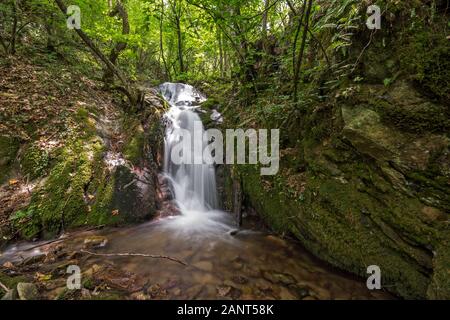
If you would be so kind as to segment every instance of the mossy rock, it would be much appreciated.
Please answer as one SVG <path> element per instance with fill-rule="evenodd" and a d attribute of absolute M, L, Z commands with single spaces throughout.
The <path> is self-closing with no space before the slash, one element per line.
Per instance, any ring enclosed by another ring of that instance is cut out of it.
<path fill-rule="evenodd" d="M 24 175 L 29 176 L 33 180 L 37 178 L 41 177 L 45 175 L 50 165 L 51 158 L 49 153 L 44 149 L 40 147 L 38 143 L 33 143 L 28 145 L 25 150 L 20 162 L 21 168 Z"/>
<path fill-rule="evenodd" d="M 431 284 L 428 290 L 427 294 L 429 299 L 450 300 L 450 242 L 448 241 L 444 242 L 437 248 L 433 262 L 434 268 L 434 272 Z M 450 235 L 449 234 L 446 239 L 450 239 Z"/>
<path fill-rule="evenodd" d="M 125 145 L 123 155 L 124 153 L 124 157 L 134 165 L 139 165 L 144 155 L 144 148 L 146 141 L 146 137 L 144 129 L 141 125 L 138 125 L 136 129 L 134 130 L 132 135 L 129 139 L 130 141 Z"/>
<path fill-rule="evenodd" d="M 15 158 L 20 146 L 19 141 L 12 137 L 6 136 L 0 136 L 0 184 L 2 184 L 9 176 L 10 171 L 14 163 Z"/>
<path fill-rule="evenodd" d="M 31 204 L 23 214 L 26 218 L 27 222 L 20 227 L 23 237 L 28 239 L 36 236 L 41 233 L 48 238 L 54 237 L 62 230 L 78 224 L 80 220 L 80 216 L 86 215 L 88 211 L 88 206 L 85 200 L 85 191 L 95 173 L 97 168 L 95 164 L 102 161 L 103 146 L 100 140 L 93 138 L 87 141 L 83 140 L 68 141 L 66 146 L 61 150 L 59 155 L 56 160 L 56 164 L 51 170 L 50 174 L 38 191 L 33 194 Z M 16 212 L 14 218 L 21 217 Z"/>
<path fill-rule="evenodd" d="M 443 228 L 443 223 L 430 221 L 420 211 L 423 206 L 418 200 L 400 195 L 387 183 L 383 182 L 385 190 L 381 192 L 368 182 L 364 183 L 354 178 L 347 182 L 327 176 L 320 178 L 316 175 L 307 174 L 306 182 L 307 188 L 299 198 L 295 198 L 286 191 L 287 180 L 282 177 L 277 178 L 279 182 L 271 183 L 271 190 L 266 190 L 257 169 L 250 166 L 238 167 L 247 200 L 262 216 L 273 229 L 280 233 L 292 233 L 315 255 L 338 267 L 366 278 L 366 267 L 372 264 L 379 265 L 383 272 L 383 281 L 388 289 L 406 298 L 423 298 L 427 296 L 427 291 L 431 281 L 432 254 L 428 248 L 437 247 L 442 238 L 439 230 Z M 348 163 L 348 169 L 355 173 L 354 165 Z M 367 170 L 362 167 L 361 176 L 367 176 Z M 378 177 L 376 170 L 372 175 Z"/>

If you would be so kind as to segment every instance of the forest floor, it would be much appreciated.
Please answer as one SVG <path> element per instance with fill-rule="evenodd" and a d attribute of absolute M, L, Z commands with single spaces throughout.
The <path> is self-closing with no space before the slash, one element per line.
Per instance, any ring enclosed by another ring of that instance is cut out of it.
<path fill-rule="evenodd" d="M 0 153 L 0 167 L 5 173 L 0 174 L 0 225 L 1 243 L 15 238 L 18 230 L 13 230 L 11 215 L 29 205 L 33 190 L 44 182 L 58 151 L 64 146 L 69 136 L 82 136 L 86 128 L 83 117 L 84 112 L 93 112 L 98 117 L 117 118 L 120 101 L 118 97 L 102 89 L 102 84 L 85 76 L 71 68 L 63 61 L 50 59 L 48 55 L 37 55 L 32 59 L 21 56 L 0 59 L 0 142 L 3 149 Z M 30 155 L 30 148 L 37 145 L 41 152 Z M 121 137 L 109 140 L 119 141 Z M 109 132 L 110 135 L 118 134 Z"/>

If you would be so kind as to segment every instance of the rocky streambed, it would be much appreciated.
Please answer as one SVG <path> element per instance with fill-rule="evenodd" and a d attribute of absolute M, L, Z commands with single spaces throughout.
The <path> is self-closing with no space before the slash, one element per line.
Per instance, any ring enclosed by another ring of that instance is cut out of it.
<path fill-rule="evenodd" d="M 8 291 L 3 299 L 241 299 L 303 299 L 307 300 L 330 299 L 391 299 L 390 295 L 382 291 L 369 291 L 366 287 L 365 279 L 357 279 L 332 268 L 313 257 L 295 242 L 257 231 L 241 231 L 236 234 L 225 229 L 215 235 L 196 230 L 180 228 L 178 218 L 168 218 L 138 226 L 121 229 L 93 230 L 67 234 L 62 238 L 49 242 L 15 244 L 0 254 L 0 281 Z M 78 266 L 81 271 L 81 289 L 69 291 L 66 280 L 72 275 L 67 272 L 69 266 Z"/>

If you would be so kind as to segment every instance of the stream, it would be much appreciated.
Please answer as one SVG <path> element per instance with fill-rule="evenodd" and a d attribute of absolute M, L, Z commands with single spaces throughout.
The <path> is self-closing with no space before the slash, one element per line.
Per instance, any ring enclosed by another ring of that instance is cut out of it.
<path fill-rule="evenodd" d="M 85 231 L 69 234 L 57 241 L 34 243 L 16 243 L 0 254 L 0 264 L 24 261 L 45 255 L 46 259 L 34 272 L 60 276 L 60 281 L 51 286 L 45 286 L 45 298 L 52 299 L 61 294 L 65 287 L 64 267 L 71 264 L 79 265 L 84 277 L 97 281 L 90 290 L 83 291 L 83 298 L 95 298 L 99 291 L 113 289 L 120 293 L 119 298 L 132 299 L 303 299 L 309 300 L 330 299 L 391 299 L 390 295 L 382 291 L 369 291 L 366 286 L 365 279 L 360 279 L 333 268 L 315 258 L 295 241 L 283 239 L 259 230 L 243 229 L 236 231 L 234 216 L 219 209 L 214 166 L 202 164 L 173 164 L 170 158 L 171 151 L 180 140 L 178 128 L 192 131 L 196 122 L 200 120 L 196 110 L 205 97 L 189 85 L 167 83 L 160 86 L 160 91 L 171 106 L 165 117 L 166 127 L 164 176 L 173 194 L 173 201 L 179 209 L 180 215 L 164 218 L 141 225 L 122 228 Z M 104 256 L 104 254 L 135 253 L 151 255 L 162 255 L 173 258 L 183 263 L 159 257 L 127 256 Z M 79 254 L 88 242 L 94 243 L 96 247 L 88 251 L 94 254 Z M 200 141 L 203 147 L 208 141 Z"/>

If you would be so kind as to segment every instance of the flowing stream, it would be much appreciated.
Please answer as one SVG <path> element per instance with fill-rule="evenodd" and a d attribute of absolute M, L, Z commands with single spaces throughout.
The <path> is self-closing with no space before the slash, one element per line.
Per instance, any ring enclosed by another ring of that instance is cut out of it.
<path fill-rule="evenodd" d="M 177 205 L 182 213 L 178 216 L 166 218 L 132 227 L 81 232 L 73 234 L 61 242 L 53 243 L 16 243 L 0 254 L 0 263 L 15 262 L 53 250 L 56 245 L 62 245 L 66 250 L 74 252 L 82 249 L 87 238 L 102 237 L 108 241 L 106 246 L 94 250 L 101 254 L 127 253 L 158 254 L 173 257 L 187 263 L 183 265 L 166 259 L 151 259 L 137 256 L 113 257 L 83 255 L 75 261 L 81 268 L 82 272 L 107 283 L 106 287 L 118 288 L 125 294 L 121 297 L 137 299 L 363 299 L 378 299 L 391 298 L 388 294 L 378 291 L 369 291 L 366 287 L 365 280 L 356 278 L 333 268 L 315 258 L 296 242 L 287 240 L 256 230 L 241 230 L 236 234 L 231 231 L 236 229 L 232 215 L 219 210 L 214 166 L 199 164 L 173 164 L 169 155 L 180 139 L 176 129 L 182 128 L 192 132 L 195 123 L 199 124 L 198 107 L 206 98 L 189 85 L 166 83 L 160 86 L 161 92 L 171 107 L 166 115 L 165 160 L 164 174 L 170 184 Z M 59 268 L 59 261 L 43 264 L 37 271 L 43 274 L 52 273 Z M 53 298 L 61 288 L 50 288 L 47 293 L 47 298 Z M 201 139 L 202 146 L 207 143 Z"/>

